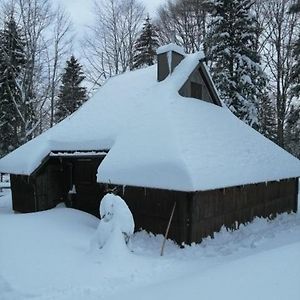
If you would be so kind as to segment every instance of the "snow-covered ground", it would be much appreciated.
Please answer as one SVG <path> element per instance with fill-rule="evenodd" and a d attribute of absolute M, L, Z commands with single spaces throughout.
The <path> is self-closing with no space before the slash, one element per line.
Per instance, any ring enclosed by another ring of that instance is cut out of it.
<path fill-rule="evenodd" d="M 0 300 L 40 299 L 45 300 L 56 299 L 54 300 L 135 299 L 205 299 L 243 299 L 259 300 L 278 299 L 300 300 L 300 214 L 284 214 L 271 221 L 259 219 L 235 232 L 228 232 L 224 230 L 217 234 L 215 239 L 206 239 L 203 243 L 181 249 L 170 241 L 167 242 L 164 257 L 159 256 L 163 236 L 155 236 L 140 232 L 134 235 L 131 245 L 132 253 L 117 253 L 111 256 L 101 251 L 90 251 L 89 245 L 98 225 L 98 219 L 86 213 L 61 206 L 51 210 L 32 214 L 16 214 L 12 212 L 10 190 L 5 190 L 0 196 Z"/>

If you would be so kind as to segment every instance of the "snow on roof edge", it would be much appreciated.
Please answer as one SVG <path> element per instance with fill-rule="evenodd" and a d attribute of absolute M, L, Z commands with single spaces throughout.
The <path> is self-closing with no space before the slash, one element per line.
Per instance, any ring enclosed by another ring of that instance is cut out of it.
<path fill-rule="evenodd" d="M 108 180 L 98 180 L 99 177 L 97 177 L 97 182 L 103 184 L 109 184 L 121 186 L 126 187 L 128 186 L 133 187 L 143 188 L 156 189 L 160 189 L 172 191 L 185 192 L 202 192 L 214 190 L 224 189 L 237 187 L 256 184 L 274 182 L 279 182 L 283 180 L 294 179 L 300 179 L 300 176 L 295 176 L 297 177 L 291 176 L 293 177 L 286 177 L 278 179 L 276 178 L 272 178 L 265 180 L 253 181 L 229 185 L 223 185 L 204 188 L 194 188 L 188 187 L 179 189 L 162 186 L 153 186 L 145 184 L 141 185 L 135 185 L 128 183 L 121 182 Z"/>

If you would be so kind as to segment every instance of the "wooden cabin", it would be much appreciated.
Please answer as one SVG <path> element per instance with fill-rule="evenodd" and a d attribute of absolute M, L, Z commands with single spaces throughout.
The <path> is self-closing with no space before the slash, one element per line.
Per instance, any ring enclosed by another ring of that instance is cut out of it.
<path fill-rule="evenodd" d="M 204 237 L 212 236 L 223 226 L 233 230 L 257 217 L 273 218 L 281 212 L 297 212 L 298 180 L 300 173 L 300 161 L 262 136 L 233 116 L 221 101 L 206 68 L 204 56 L 200 53 L 187 56 L 177 45 L 168 45 L 158 49 L 158 66 L 119 75 L 108 81 L 97 94 L 72 115 L 43 134 L 22 146 L 0 160 L 0 171 L 11 174 L 13 210 L 26 213 L 54 208 L 59 202 L 65 202 L 67 206 L 87 212 L 99 217 L 99 203 L 109 188 L 117 187 L 117 193 L 125 200 L 133 214 L 137 231 L 141 228 L 159 235 L 165 232 L 174 203 L 176 207 L 170 230 L 169 237 L 180 243 L 200 242 Z"/>

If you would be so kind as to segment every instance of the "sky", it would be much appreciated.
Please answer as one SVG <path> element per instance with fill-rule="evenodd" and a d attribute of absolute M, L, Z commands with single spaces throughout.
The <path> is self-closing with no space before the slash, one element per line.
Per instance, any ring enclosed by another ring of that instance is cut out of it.
<path fill-rule="evenodd" d="M 93 4 L 95 0 L 52 0 L 55 2 L 64 7 L 69 14 L 74 25 L 74 29 L 80 35 L 83 31 L 85 26 L 90 24 L 93 18 L 92 7 L 93 9 Z M 158 7 L 167 0 L 140 0 L 145 5 L 147 10 L 151 16 L 155 16 L 155 12 Z"/>

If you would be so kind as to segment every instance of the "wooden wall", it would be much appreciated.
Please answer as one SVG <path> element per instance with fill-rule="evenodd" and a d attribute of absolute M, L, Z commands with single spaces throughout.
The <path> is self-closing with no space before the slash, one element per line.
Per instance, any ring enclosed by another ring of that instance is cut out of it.
<path fill-rule="evenodd" d="M 21 175 L 10 175 L 11 186 L 12 196 L 12 206 L 14 211 L 23 212 L 23 213 L 32 212 L 36 211 L 37 209 L 36 199 L 34 193 L 34 184 L 29 176 Z"/>
<path fill-rule="evenodd" d="M 64 188 L 63 187 L 63 174 L 61 165 L 59 159 L 52 159 L 47 162 L 44 168 L 42 168 L 37 175 L 33 177 L 36 201 L 38 206 L 38 211 L 54 208 L 56 205 L 64 200 L 63 195 Z"/>
<path fill-rule="evenodd" d="M 75 157 L 67 158 L 51 157 L 36 173 L 31 176 L 19 175 L 11 175 L 11 186 L 12 190 L 13 210 L 21 212 L 29 212 L 45 210 L 55 207 L 59 202 L 65 202 L 71 207 L 85 211 L 93 214 L 99 217 L 99 203 L 104 194 L 104 186 L 99 185 L 96 181 L 96 175 L 98 166 L 103 158 L 95 157 L 85 158 L 81 157 L 79 158 Z M 69 191 L 75 184 L 76 193 L 70 198 Z"/>
<path fill-rule="evenodd" d="M 298 179 L 289 179 L 287 180 L 275 181 L 271 182 L 247 185 L 201 192 L 196 192 L 193 197 L 192 201 L 190 214 L 191 218 L 191 224 L 190 241 L 200 242 L 202 238 L 209 236 L 213 236 L 213 233 L 219 231 L 223 225 L 230 229 L 237 229 L 240 224 L 250 222 L 256 217 L 274 218 L 278 213 L 297 211 Z"/>
<path fill-rule="evenodd" d="M 99 217 L 99 208 L 100 200 L 104 197 L 104 192 L 105 186 L 97 183 L 96 176 L 98 167 L 103 158 L 96 157 L 92 158 L 84 158 L 68 159 L 72 166 L 72 176 L 71 185 L 75 185 L 76 193 L 72 198 L 71 207 L 85 211 Z"/>
<path fill-rule="evenodd" d="M 33 176 L 19 175 L 11 175 L 11 184 L 12 194 L 13 210 L 20 212 L 31 212 L 45 210 L 55 207 L 59 202 L 63 201 L 63 176 L 60 163 L 58 159 L 53 160 L 49 160 L 45 166 L 38 171 L 38 173 Z"/>
<path fill-rule="evenodd" d="M 169 237 L 179 243 L 201 242 L 202 237 L 212 236 L 224 225 L 230 229 L 237 229 L 240 224 L 252 221 L 256 216 L 260 217 L 273 218 L 279 213 L 297 211 L 298 182 L 297 178 L 280 181 L 247 185 L 214 190 L 190 193 L 177 191 L 126 186 L 127 187 L 118 186 L 118 193 L 127 203 L 134 217 L 136 230 L 143 229 L 156 234 L 164 234 L 167 226 L 174 203 L 176 202 L 175 214 L 170 228 Z M 106 186 L 96 183 L 96 170 L 102 158 L 97 158 L 86 160 L 72 158 L 61 160 L 55 158 L 34 178 L 26 176 L 11 175 L 11 181 L 13 201 L 13 209 L 22 212 L 30 212 L 52 208 L 61 201 L 66 201 L 71 207 L 85 211 L 99 217 L 99 204 L 106 191 Z M 67 194 L 73 183 L 76 187 L 76 194 L 70 199 Z"/>
<path fill-rule="evenodd" d="M 187 216 L 189 202 L 188 199 L 192 197 L 190 193 L 157 189 L 134 187 L 127 186 L 123 188 L 119 186 L 119 195 L 125 200 L 133 215 L 135 223 L 135 230 L 144 229 L 149 232 L 157 234 L 165 234 L 165 233 L 174 203 L 176 202 L 176 206 L 169 233 L 169 237 L 180 244 L 186 241 L 189 234 L 188 221 L 188 214 Z"/>

